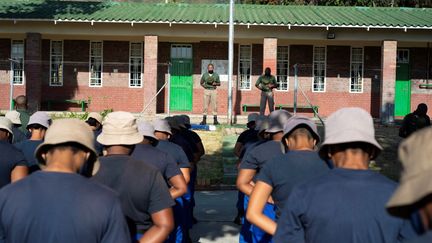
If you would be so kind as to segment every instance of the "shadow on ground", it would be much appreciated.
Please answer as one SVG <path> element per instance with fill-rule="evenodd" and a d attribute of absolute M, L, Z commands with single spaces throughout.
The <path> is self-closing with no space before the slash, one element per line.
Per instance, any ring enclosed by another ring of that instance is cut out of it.
<path fill-rule="evenodd" d="M 238 242 L 240 226 L 233 224 L 232 222 L 237 213 L 236 207 L 237 193 L 236 191 L 201 191 L 195 193 L 196 205 L 194 214 L 198 221 L 191 231 L 192 242 L 198 242 L 205 243 L 210 242 L 231 243 Z"/>

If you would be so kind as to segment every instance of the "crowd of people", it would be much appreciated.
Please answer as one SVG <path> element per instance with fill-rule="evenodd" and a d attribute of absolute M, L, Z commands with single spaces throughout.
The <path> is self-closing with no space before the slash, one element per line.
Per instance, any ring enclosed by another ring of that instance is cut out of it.
<path fill-rule="evenodd" d="M 268 116 L 250 114 L 247 122 L 248 129 L 239 135 L 234 151 L 239 160 L 238 168 L 237 187 L 239 191 L 237 207 L 238 214 L 234 222 L 241 224 L 239 242 L 258 243 L 311 242 L 315 243 L 344 242 L 432 242 L 432 184 L 430 178 L 432 174 L 432 144 L 429 140 L 432 136 L 432 129 L 425 104 L 420 104 L 416 111 L 406 117 L 401 127 L 405 140 L 400 144 L 399 157 L 404 167 L 399 185 L 378 172 L 369 169 L 369 163 L 377 158 L 383 149 L 376 139 L 373 119 L 369 113 L 360 108 L 343 108 L 330 115 L 324 123 L 325 135 L 323 142 L 315 123 L 309 118 L 291 114 L 282 110 L 275 110 Z"/>
<path fill-rule="evenodd" d="M 25 107 L 21 110 L 7 112 L 6 117 L 0 117 L 0 214 L 0 241 L 21 243 L 26 242 L 153 242 L 173 242 L 180 243 L 191 242 L 189 231 L 195 222 L 193 211 L 195 205 L 194 196 L 198 162 L 205 152 L 200 136 L 190 129 L 190 118 L 185 115 L 157 119 L 150 122 L 137 120 L 132 113 L 120 111 L 110 113 L 104 118 L 98 113 L 93 112 L 88 114 L 86 121 L 75 119 L 60 119 L 52 120 L 46 112 L 39 111 L 26 118 L 27 113 L 21 117 L 20 112 L 26 111 Z M 24 132 L 16 130 L 24 126 Z"/>
<path fill-rule="evenodd" d="M 193 211 L 195 205 L 194 196 L 198 162 L 205 153 L 201 138 L 192 130 L 189 117 L 185 115 L 156 119 L 151 122 L 138 120 L 130 112 L 116 111 L 103 117 L 98 113 L 89 113 L 85 121 L 77 119 L 53 119 L 45 112 L 39 111 L 30 115 L 26 110 L 25 97 L 16 98 L 17 110 L 8 112 L 5 117 L 0 117 L 0 242 L 147 242 L 191 242 L 189 231 L 195 222 Z M 383 149 L 376 139 L 373 119 L 369 113 L 359 108 L 343 108 L 330 115 L 325 122 L 325 135 L 323 140 L 315 123 L 309 118 L 280 110 L 273 111 L 267 116 L 252 113 L 248 117 L 247 129 L 238 138 L 233 151 L 239 159 L 237 185 L 239 191 L 236 222 L 242 225 L 239 241 L 248 243 L 285 242 L 432 242 L 432 163 L 430 159 L 432 148 L 432 128 L 422 103 L 413 115 L 422 127 L 411 129 L 399 147 L 399 156 L 404 168 L 399 184 L 374 171 L 369 170 L 369 163 L 377 158 Z M 402 130 L 415 118 L 405 118 Z"/>

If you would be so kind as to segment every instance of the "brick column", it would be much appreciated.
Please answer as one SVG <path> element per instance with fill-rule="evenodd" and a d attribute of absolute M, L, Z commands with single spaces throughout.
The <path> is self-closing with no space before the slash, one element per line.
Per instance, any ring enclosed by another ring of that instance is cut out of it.
<path fill-rule="evenodd" d="M 390 123 L 394 122 L 394 115 L 395 93 L 396 70 L 397 62 L 396 64 L 397 46 L 397 41 L 389 40 L 385 40 L 382 44 L 382 50 L 381 73 L 382 81 L 380 87 L 381 97 L 381 101 L 380 118 L 382 123 Z"/>
<path fill-rule="evenodd" d="M 273 75 L 277 74 L 276 73 L 277 57 L 277 38 L 272 38 L 268 37 L 270 38 L 264 38 L 263 49 L 263 72 L 265 68 L 270 67 Z"/>
<path fill-rule="evenodd" d="M 41 102 L 42 88 L 42 39 L 40 33 L 27 33 L 25 43 L 25 61 L 26 94 L 28 102 L 28 109 L 31 111 L 35 111 L 39 110 Z"/>
<path fill-rule="evenodd" d="M 157 99 L 152 99 L 157 92 L 157 79 L 158 45 L 158 36 L 144 36 L 144 79 L 143 83 L 144 91 L 144 102 L 143 107 L 148 106 L 144 113 L 147 115 L 156 115 L 156 107 L 157 107 L 156 103 Z"/>

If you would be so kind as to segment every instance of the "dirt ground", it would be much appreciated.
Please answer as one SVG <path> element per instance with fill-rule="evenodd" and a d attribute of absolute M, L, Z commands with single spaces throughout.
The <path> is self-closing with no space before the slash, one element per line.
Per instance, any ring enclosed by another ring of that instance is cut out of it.
<path fill-rule="evenodd" d="M 381 173 L 396 181 L 399 180 L 400 174 L 402 168 L 400 163 L 398 159 L 398 147 L 402 139 L 398 135 L 399 126 L 389 126 L 378 125 L 376 128 L 376 137 L 378 141 L 384 149 L 377 159 L 375 165 L 372 163 L 372 167 L 375 167 L 380 170 Z"/>

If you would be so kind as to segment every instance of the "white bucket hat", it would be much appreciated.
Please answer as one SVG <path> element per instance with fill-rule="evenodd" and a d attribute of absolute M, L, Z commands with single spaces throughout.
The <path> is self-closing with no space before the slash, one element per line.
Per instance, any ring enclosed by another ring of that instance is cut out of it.
<path fill-rule="evenodd" d="M 254 122 L 256 122 L 259 117 L 259 114 L 257 113 L 250 113 L 249 115 L 248 113 L 247 123 Z"/>
<path fill-rule="evenodd" d="M 12 123 L 9 118 L 4 117 L 0 117 L 0 129 L 3 129 L 7 131 L 11 134 L 13 135 L 12 128 Z"/>
<path fill-rule="evenodd" d="M 88 125 L 84 122 L 80 120 L 76 119 L 59 119 L 54 121 L 52 125 L 48 129 L 44 138 L 44 142 L 37 147 L 35 151 L 35 156 L 41 164 L 46 164 L 41 155 L 46 152 L 50 146 L 66 143 L 77 143 L 87 148 L 91 152 L 91 156 L 89 157 L 88 162 L 95 162 L 97 158 L 97 154 L 94 147 L 94 137 L 93 133 Z"/>
<path fill-rule="evenodd" d="M 97 141 L 103 145 L 132 145 L 137 144 L 143 141 L 143 136 L 139 134 L 137 126 L 136 119 L 131 113 L 122 111 L 118 111 L 107 114 L 103 123 L 102 133 L 97 137 Z"/>
<path fill-rule="evenodd" d="M 87 121 L 89 118 L 93 118 L 94 119 L 101 124 L 102 124 L 103 119 L 102 115 L 96 112 L 92 112 L 88 114 Z"/>
<path fill-rule="evenodd" d="M 171 128 L 167 120 L 163 119 L 155 119 L 153 123 L 154 129 L 155 131 L 167 133 L 171 135 L 172 135 Z"/>
<path fill-rule="evenodd" d="M 10 111 L 8 111 L 5 115 L 5 117 L 9 119 L 13 124 L 18 125 L 22 125 L 20 118 L 20 113 L 14 110 Z"/>
<path fill-rule="evenodd" d="M 431 141 L 432 133 L 432 127 L 428 127 L 417 131 L 404 140 L 399 147 L 399 158 L 403 166 L 400 182 L 398 187 L 387 204 L 388 211 L 395 216 L 408 217 L 412 211 L 412 205 L 415 204 L 427 196 L 432 195 L 432 159 L 432 145 Z"/>
<path fill-rule="evenodd" d="M 47 113 L 42 111 L 38 111 L 31 116 L 30 117 L 27 127 L 31 125 L 38 124 L 46 128 L 49 128 L 51 122 L 51 118 L 50 117 Z"/>
<path fill-rule="evenodd" d="M 139 121 L 138 124 L 138 130 L 141 135 L 147 137 L 157 140 L 157 139 L 154 134 L 155 130 L 155 129 L 151 123 L 144 121 Z"/>
<path fill-rule="evenodd" d="M 372 117 L 368 112 L 360 108 L 352 107 L 348 108 L 343 108 L 330 115 L 325 122 L 325 139 L 321 146 L 319 153 L 322 158 L 328 158 L 328 149 L 329 145 L 344 144 L 344 143 L 361 142 L 369 144 L 376 148 L 373 159 L 378 155 L 382 148 L 375 138 L 375 131 Z"/>
<path fill-rule="evenodd" d="M 267 129 L 266 130 L 267 133 L 275 133 L 283 131 L 284 127 L 284 125 L 292 115 L 287 111 L 285 110 L 275 110 L 269 114 L 269 128 Z"/>
<path fill-rule="evenodd" d="M 256 123 L 255 130 L 259 132 L 257 133 L 261 133 L 265 131 L 269 128 L 269 121 L 267 116 L 262 115 L 261 117 L 260 115 L 256 121 Z"/>

